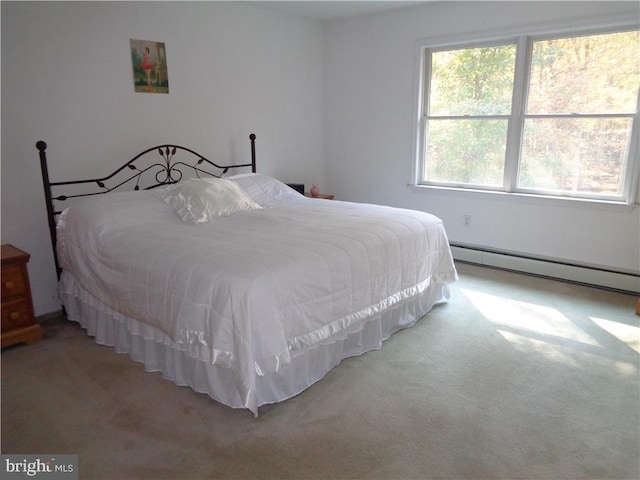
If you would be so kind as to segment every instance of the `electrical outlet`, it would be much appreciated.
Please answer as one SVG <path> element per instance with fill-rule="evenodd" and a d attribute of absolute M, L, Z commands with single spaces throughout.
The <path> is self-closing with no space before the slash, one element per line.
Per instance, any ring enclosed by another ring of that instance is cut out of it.
<path fill-rule="evenodd" d="M 463 217 L 463 223 L 464 227 L 469 228 L 471 225 L 471 215 L 467 214 L 466 213 Z"/>

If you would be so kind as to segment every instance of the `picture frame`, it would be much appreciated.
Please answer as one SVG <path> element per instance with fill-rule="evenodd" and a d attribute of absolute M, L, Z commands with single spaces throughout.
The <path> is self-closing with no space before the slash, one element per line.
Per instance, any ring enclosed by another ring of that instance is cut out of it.
<path fill-rule="evenodd" d="M 160 42 L 135 39 L 130 39 L 130 46 L 133 72 L 134 86 L 135 92 L 142 93 L 154 93 L 169 94 L 169 85 L 165 42 Z"/>

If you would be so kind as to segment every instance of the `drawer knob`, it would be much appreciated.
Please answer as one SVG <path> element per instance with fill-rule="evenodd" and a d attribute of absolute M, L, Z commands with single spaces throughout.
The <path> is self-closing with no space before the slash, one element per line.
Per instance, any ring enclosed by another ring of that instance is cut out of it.
<path fill-rule="evenodd" d="M 14 282 L 10 280 L 8 281 L 6 281 L 4 285 L 6 289 L 11 289 L 15 288 L 15 282 Z"/>
<path fill-rule="evenodd" d="M 12 312 L 11 312 L 10 316 L 11 320 L 18 320 L 21 316 L 20 312 L 16 311 Z"/>

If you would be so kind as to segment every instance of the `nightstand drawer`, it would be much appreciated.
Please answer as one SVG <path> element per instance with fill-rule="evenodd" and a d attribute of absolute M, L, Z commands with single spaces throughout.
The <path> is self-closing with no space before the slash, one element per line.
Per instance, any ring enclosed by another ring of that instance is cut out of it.
<path fill-rule="evenodd" d="M 32 324 L 34 319 L 32 318 L 30 305 L 27 297 L 13 301 L 3 302 L 2 306 L 1 331 L 3 332 L 24 326 Z"/>
<path fill-rule="evenodd" d="M 25 281 L 21 266 L 15 266 L 2 269 L 1 286 L 1 293 L 3 302 L 14 297 L 25 296 L 27 292 L 26 284 Z"/>
<path fill-rule="evenodd" d="M 0 286 L 1 290 L 1 347 L 4 348 L 19 343 L 32 343 L 42 339 L 41 330 L 35 319 L 28 274 L 27 263 L 30 258 L 29 254 L 9 244 L 1 245 L 2 254 Z"/>

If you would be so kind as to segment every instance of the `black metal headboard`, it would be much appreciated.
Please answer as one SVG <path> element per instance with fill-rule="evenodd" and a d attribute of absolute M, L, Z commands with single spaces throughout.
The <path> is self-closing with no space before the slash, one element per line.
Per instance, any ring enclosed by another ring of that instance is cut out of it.
<path fill-rule="evenodd" d="M 251 152 L 251 163 L 232 165 L 219 165 L 190 149 L 176 145 L 167 144 L 155 146 L 140 153 L 107 176 L 101 178 L 56 182 L 51 182 L 49 177 L 46 152 L 47 144 L 43 141 L 39 141 L 35 144 L 39 152 L 49 227 L 58 279 L 62 273 L 57 257 L 56 218 L 62 211 L 56 208 L 55 202 L 81 197 L 104 194 L 116 190 L 121 191 L 131 187 L 132 190 L 149 189 L 178 182 L 184 177 L 183 170 L 192 175 L 210 177 L 220 177 L 231 169 L 250 167 L 252 172 L 256 173 L 255 134 L 250 134 Z M 53 193 L 54 189 L 65 186 L 70 189 L 74 186 L 83 186 L 83 191 L 57 195 Z M 212 172 L 212 168 L 218 170 Z"/>

